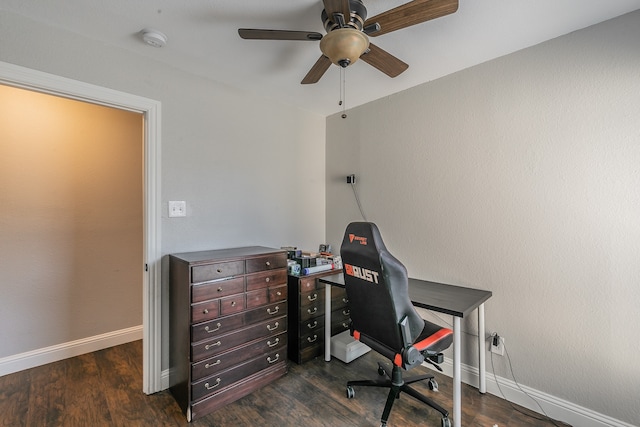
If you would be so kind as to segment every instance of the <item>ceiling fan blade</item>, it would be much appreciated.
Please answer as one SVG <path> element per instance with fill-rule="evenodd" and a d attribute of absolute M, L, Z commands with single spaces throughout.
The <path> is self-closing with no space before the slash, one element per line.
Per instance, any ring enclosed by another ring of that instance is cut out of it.
<path fill-rule="evenodd" d="M 365 21 L 365 27 L 378 22 L 381 29 L 368 35 L 372 36 L 378 36 L 427 21 L 451 14 L 457 11 L 458 7 L 458 0 L 414 0 L 372 17 Z"/>
<path fill-rule="evenodd" d="M 371 43 L 370 42 L 368 51 L 359 58 L 391 77 L 396 77 L 407 69 L 409 65 L 382 49 Z"/>
<path fill-rule="evenodd" d="M 341 13 L 346 21 L 348 22 L 350 18 L 350 9 L 348 0 L 323 0 L 324 7 L 326 12 L 329 17 L 333 17 L 334 13 Z"/>
<path fill-rule="evenodd" d="M 313 66 L 301 82 L 301 84 L 310 84 L 317 83 L 324 74 L 332 64 L 330 60 L 325 56 L 323 54 Z"/>
<path fill-rule="evenodd" d="M 285 30 L 255 29 L 240 28 L 238 32 L 241 38 L 246 39 L 277 40 L 300 40 L 304 41 L 306 40 L 317 41 L 322 39 L 323 35 L 317 32 L 297 31 Z"/>

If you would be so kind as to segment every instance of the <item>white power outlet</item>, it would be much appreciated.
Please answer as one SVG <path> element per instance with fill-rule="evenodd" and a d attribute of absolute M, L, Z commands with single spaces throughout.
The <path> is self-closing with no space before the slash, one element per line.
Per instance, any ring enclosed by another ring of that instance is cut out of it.
<path fill-rule="evenodd" d="M 169 209 L 168 216 L 171 217 L 185 217 L 186 215 L 186 202 L 184 201 L 169 201 L 168 204 Z"/>
<path fill-rule="evenodd" d="M 505 342 L 505 338 L 501 336 L 497 336 L 497 343 L 496 341 L 495 334 L 489 337 L 490 343 L 490 351 L 495 354 L 497 354 L 501 356 L 504 356 L 504 352 L 505 348 L 504 346 Z"/>

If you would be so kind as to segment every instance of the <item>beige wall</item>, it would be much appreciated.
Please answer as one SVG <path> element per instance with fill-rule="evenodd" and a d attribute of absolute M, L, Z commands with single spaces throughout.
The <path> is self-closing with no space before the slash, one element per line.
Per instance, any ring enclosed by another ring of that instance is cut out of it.
<path fill-rule="evenodd" d="M 142 325 L 142 115 L 0 85 L 0 232 L 0 269 L 2 296 L 0 300 L 0 357 L 7 356 L 135 326 Z"/>
<path fill-rule="evenodd" d="M 636 342 L 640 336 L 640 130 L 640 15 L 638 11 L 460 72 L 349 111 L 346 121 L 335 115 L 327 119 L 327 241 L 338 248 L 347 222 L 361 219 L 350 186 L 345 183 L 346 174 L 356 173 L 360 199 L 368 219 L 378 224 L 389 249 L 407 265 L 410 276 L 493 290 L 493 297 L 486 306 L 487 332 L 497 331 L 504 336 L 518 381 L 523 385 L 633 425 L 640 425 L 640 367 Z M 511 379 L 505 356 L 493 358 L 497 375 Z M 464 362 L 475 367 L 476 345 L 464 347 Z M 477 326 L 472 319 L 464 327 L 473 332 Z"/>

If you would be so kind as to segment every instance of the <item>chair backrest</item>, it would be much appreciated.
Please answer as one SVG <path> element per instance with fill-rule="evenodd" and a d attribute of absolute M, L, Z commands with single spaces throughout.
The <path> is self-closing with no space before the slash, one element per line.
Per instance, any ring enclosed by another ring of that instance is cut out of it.
<path fill-rule="evenodd" d="M 408 280 L 407 271 L 403 264 L 387 251 L 377 226 L 368 222 L 353 222 L 347 226 L 340 251 L 342 259 L 345 284 L 349 301 L 350 315 L 352 322 L 352 331 L 357 331 L 361 336 L 360 340 L 388 358 L 392 359 L 417 338 L 424 328 L 424 322 L 413 306 L 408 294 Z M 405 321 L 409 343 L 404 342 L 401 323 Z"/>

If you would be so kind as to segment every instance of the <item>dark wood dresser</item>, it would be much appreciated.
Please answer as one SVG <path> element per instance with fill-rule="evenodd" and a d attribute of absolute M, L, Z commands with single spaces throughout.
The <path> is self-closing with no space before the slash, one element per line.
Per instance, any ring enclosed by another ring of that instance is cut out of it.
<path fill-rule="evenodd" d="M 304 276 L 288 275 L 288 290 L 289 322 L 288 333 L 289 337 L 288 346 L 288 356 L 290 360 L 300 364 L 324 354 L 325 322 L 325 285 L 318 282 L 318 278 L 327 275 L 335 274 L 335 270 Z M 334 287 L 331 292 L 332 306 L 331 317 L 331 336 L 348 329 L 350 320 L 346 290 L 339 287 Z"/>
<path fill-rule="evenodd" d="M 170 390 L 190 422 L 242 397 L 284 375 L 287 370 L 287 253 L 282 250 L 256 246 L 176 254 L 170 255 Z"/>

